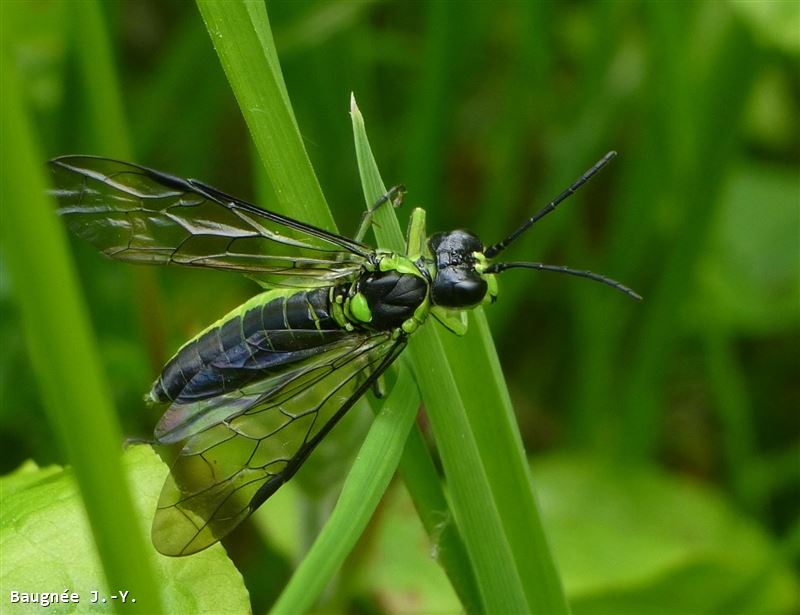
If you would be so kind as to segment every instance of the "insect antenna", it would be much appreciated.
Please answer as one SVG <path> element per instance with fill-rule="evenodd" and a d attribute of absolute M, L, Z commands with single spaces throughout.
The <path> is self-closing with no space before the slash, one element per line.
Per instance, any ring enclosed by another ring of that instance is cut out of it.
<path fill-rule="evenodd" d="M 625 294 L 634 299 L 641 301 L 642 297 L 637 293 L 631 289 L 616 281 L 607 277 L 588 271 L 572 269 L 568 267 L 532 262 L 509 262 L 492 264 L 484 270 L 484 273 L 495 274 L 510 269 L 519 268 L 541 270 L 567 274 L 596 281 L 611 287 Z"/>
<path fill-rule="evenodd" d="M 558 205 L 574 193 L 593 176 L 617 155 L 616 151 L 610 151 L 569 187 L 560 194 L 541 210 L 525 222 L 507 237 L 501 241 L 492 245 L 484 251 L 484 255 L 490 259 L 496 256 L 506 248 L 538 221 L 554 210 Z"/>

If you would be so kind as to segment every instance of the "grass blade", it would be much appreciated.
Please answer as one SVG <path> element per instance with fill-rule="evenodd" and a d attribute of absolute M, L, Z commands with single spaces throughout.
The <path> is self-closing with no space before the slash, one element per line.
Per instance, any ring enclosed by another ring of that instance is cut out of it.
<path fill-rule="evenodd" d="M 424 327 L 412 338 L 411 351 L 415 360 L 417 376 L 425 399 L 448 479 L 454 514 L 473 564 L 485 609 L 490 612 L 511 612 L 536 611 L 540 603 L 542 612 L 566 612 L 566 605 L 542 532 L 533 532 L 543 537 L 531 555 L 511 548 L 509 536 L 520 536 L 526 546 L 530 543 L 524 536 L 531 533 L 531 519 L 514 519 L 501 513 L 488 476 L 487 469 L 506 471 L 509 462 L 519 469 L 518 475 L 524 476 L 521 486 L 523 500 L 525 491 L 529 492 L 531 509 L 536 511 L 519 436 L 503 442 L 501 448 L 487 449 L 477 445 L 477 436 L 470 426 L 467 409 L 482 406 L 486 397 L 482 394 L 466 405 L 444 354 L 444 349 L 435 327 Z M 379 175 L 364 130 L 363 119 L 353 103 L 353 119 L 357 153 L 367 202 L 374 201 L 385 189 Z M 376 215 L 376 231 L 380 245 L 399 251 L 403 249 L 403 241 L 397 222 L 389 208 L 382 208 Z M 528 570 L 532 558 L 545 565 L 539 567 L 551 572 L 545 577 L 556 581 L 545 585 L 535 578 L 523 585 L 519 570 Z M 511 499 L 520 496 L 520 484 L 501 490 Z M 486 385 L 485 374 L 472 372 L 468 375 L 475 381 Z M 506 456 L 497 451 L 518 451 L 517 455 Z M 531 608 L 527 603 L 530 595 L 537 601 Z M 492 389 L 499 390 L 495 379 Z M 506 435 L 514 431 L 499 430 Z M 500 406 L 510 408 L 508 401 Z"/>
<path fill-rule="evenodd" d="M 412 427 L 420 401 L 417 389 L 401 364 L 400 376 L 390 398 L 386 400 L 376 417 L 343 486 L 341 494 L 333 511 L 323 530 L 272 609 L 273 613 L 298 613 L 308 611 L 341 566 L 363 532 L 389 484 L 401 458 L 405 442 Z"/>
<path fill-rule="evenodd" d="M 272 203 L 277 210 L 324 228 L 335 230 L 335 225 L 305 151 L 283 83 L 264 5 L 260 3 L 235 3 L 199 1 L 198 5 L 232 88 L 236 96 L 266 170 L 275 199 Z M 339 559 L 320 558 L 319 553 L 331 554 L 335 551 L 337 558 L 348 553 L 359 532 L 341 534 L 341 524 L 337 522 L 332 529 L 326 529 L 324 537 L 300 571 L 301 579 L 314 578 L 316 591 L 309 591 L 307 584 L 293 581 L 276 609 L 284 610 L 287 605 L 296 605 L 298 601 L 312 603 L 330 576 L 331 566 Z M 361 400 L 354 412 L 363 412 L 367 404 Z M 343 542 L 335 546 L 333 537 Z M 362 512 L 368 519 L 369 515 L 363 508 Z"/>
<path fill-rule="evenodd" d="M 295 125 L 277 66 L 266 14 L 259 4 L 239 4 L 201 1 L 199 7 L 252 133 L 283 211 L 320 225 L 332 228 L 310 213 L 298 212 L 297 204 L 324 203 Z M 486 589 L 481 589 L 486 609 L 496 612 L 520 612 L 529 610 L 525 593 L 493 499 L 483 465 L 472 447 L 470 467 L 479 471 L 467 477 L 462 471 L 458 498 L 472 530 L 472 559 L 484 570 L 475 572 L 480 577 L 490 580 Z M 448 429 L 447 424 L 459 424 L 454 433 L 470 435 L 464 413 L 454 413 L 446 409 L 438 423 L 440 432 Z M 451 384 L 431 393 L 431 397 L 447 407 L 448 400 L 460 399 L 458 388 Z M 545 610 L 563 613 L 563 597 L 553 600 L 549 591 L 544 591 Z M 458 459 L 457 438 L 438 435 L 447 442 L 444 447 L 450 447 L 451 459 Z M 381 237 L 381 245 L 402 249 L 402 237 L 397 228 L 394 246 L 390 237 Z M 433 337 L 433 352 L 421 351 L 430 356 L 442 357 L 442 351 L 438 337 Z M 535 579 L 530 585 L 529 595 L 537 596 L 541 587 Z M 442 364 L 434 361 L 425 371 L 434 375 Z M 527 534 L 531 529 L 526 521 L 525 527 L 511 534 Z M 378 184 L 366 193 L 381 194 Z M 480 477 L 475 492 L 475 475 Z M 532 557 L 540 558 L 542 552 L 538 551 Z M 381 228 L 390 228 L 380 220 Z M 484 521 L 488 518 L 492 520 L 487 527 Z M 528 480 L 523 489 L 530 490 Z M 435 405 L 435 401 L 428 400 L 429 405 Z M 476 514 L 481 509 L 486 515 Z"/>
<path fill-rule="evenodd" d="M 330 230 L 335 230 L 335 223 L 328 208 L 299 133 L 282 77 L 264 3 L 260 2 L 228 2 L 216 0 L 198 0 L 197 4 L 275 192 L 279 211 L 308 223 Z"/>
<path fill-rule="evenodd" d="M 400 464 L 400 471 L 424 527 L 435 547 L 436 558 L 447 575 L 466 612 L 471 614 L 481 612 L 481 601 L 475 577 L 462 539 L 456 526 L 451 522 L 452 514 L 428 448 L 418 428 L 415 427 L 409 434 Z"/>
<path fill-rule="evenodd" d="M 41 157 L 36 148 L 8 57 L 2 56 L 2 178 L 2 242 L 6 265 L 19 303 L 30 353 L 43 393 L 46 409 L 75 470 L 109 586 L 129 590 L 138 601 L 125 607 L 152 613 L 161 611 L 160 597 L 133 510 L 132 501 L 123 475 L 120 457 L 122 435 L 109 401 L 110 395 L 104 382 L 89 326 L 64 236 L 52 206 L 45 196 L 47 186 Z"/>

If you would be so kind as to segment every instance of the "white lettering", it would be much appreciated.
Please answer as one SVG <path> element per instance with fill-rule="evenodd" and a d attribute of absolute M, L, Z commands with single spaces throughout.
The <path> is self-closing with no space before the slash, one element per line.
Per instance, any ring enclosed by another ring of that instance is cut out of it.
<path fill-rule="evenodd" d="M 67 603 L 80 603 L 80 595 L 76 592 L 70 593 L 66 587 L 62 593 L 44 592 L 22 592 L 15 590 L 10 591 L 10 602 L 13 604 L 21 603 L 26 604 L 39 604 L 43 607 L 48 607 L 54 604 Z M 98 592 L 92 592 L 96 596 Z M 125 592 L 126 596 L 129 593 Z"/>

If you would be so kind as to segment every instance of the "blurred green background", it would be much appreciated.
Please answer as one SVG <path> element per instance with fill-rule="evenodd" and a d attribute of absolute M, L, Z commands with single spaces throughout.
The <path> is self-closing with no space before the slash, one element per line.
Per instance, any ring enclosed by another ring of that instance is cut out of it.
<path fill-rule="evenodd" d="M 510 250 L 508 257 L 592 269 L 630 285 L 646 298 L 640 305 L 602 286 L 564 276 L 518 271 L 502 275 L 500 301 L 487 309 L 527 450 L 548 533 L 574 612 L 789 612 L 799 608 L 796 575 L 800 561 L 800 124 L 800 5 L 793 2 L 418 3 L 412 2 L 272 2 L 268 8 L 286 83 L 310 158 L 342 232 L 353 233 L 363 208 L 348 113 L 350 92 L 356 93 L 383 177 L 409 189 L 401 221 L 414 205 L 427 208 L 430 231 L 469 227 L 491 244 L 548 201 L 611 148 L 620 153 L 612 165 Z M 247 200 L 264 193 L 248 133 L 197 9 L 192 3 L 147 1 L 104 4 L 126 118 L 105 117 L 103 74 L 82 69 L 93 48 L 69 2 L 30 2 L 4 14 L 4 45 L 19 72 L 44 157 L 75 153 L 130 157 L 145 165 L 201 179 Z M 89 247 L 73 241 L 74 254 L 108 380 L 126 435 L 147 437 L 158 418 L 143 408 L 142 395 L 177 346 L 256 291 L 245 278 L 208 272 L 139 269 L 99 258 Z M 428 548 L 398 483 L 350 564 L 343 608 L 363 612 L 447 611 L 458 607 L 447 585 L 422 578 Z M 3 352 L 0 356 L 0 467 L 5 474 L 30 457 L 41 465 L 67 462 L 46 420 L 20 328 L 13 290 L 3 274 L 0 299 Z M 299 546 L 254 537 L 252 528 L 228 546 L 244 575 L 255 611 L 267 608 L 286 579 Z"/>

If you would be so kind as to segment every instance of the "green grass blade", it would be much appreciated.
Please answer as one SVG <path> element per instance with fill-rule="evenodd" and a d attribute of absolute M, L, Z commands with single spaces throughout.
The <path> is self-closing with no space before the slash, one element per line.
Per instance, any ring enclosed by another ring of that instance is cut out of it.
<path fill-rule="evenodd" d="M 399 463 L 407 437 L 412 427 L 420 401 L 416 387 L 401 364 L 400 376 L 390 398 L 386 400 L 376 417 L 343 486 L 341 494 L 329 519 L 320 535 L 272 609 L 273 613 L 299 613 L 308 611 L 339 569 L 363 532 L 380 501 Z"/>
<path fill-rule="evenodd" d="M 626 376 L 626 389 L 621 406 L 624 430 L 622 450 L 628 459 L 641 460 L 651 457 L 658 444 L 663 378 L 668 370 L 668 362 L 675 349 L 675 333 L 681 308 L 692 287 L 693 278 L 686 273 L 695 270 L 700 259 L 714 220 L 727 161 L 734 154 L 739 134 L 728 127 L 738 126 L 755 73 L 757 54 L 749 33 L 734 18 L 723 24 L 724 29 L 716 46 L 707 74 L 698 76 L 699 85 L 694 96 L 697 107 L 693 128 L 694 159 L 680 182 L 678 195 L 685 205 L 680 239 L 663 258 L 660 277 L 645 308 L 631 370 Z"/>
<path fill-rule="evenodd" d="M 467 554 L 458 529 L 449 522 L 441 529 L 441 515 L 449 509 L 428 453 L 420 433 L 415 429 L 409 437 L 401 464 L 403 476 L 426 531 L 435 540 L 439 553 L 439 560 L 449 577 L 454 588 L 468 613 L 480 610 L 481 601 L 473 570 L 467 558 Z M 389 245 L 399 253 L 404 249 L 403 240 L 396 218 L 392 213 L 387 217 L 384 206 L 376 212 L 375 228 L 385 229 L 379 239 L 381 246 Z M 353 114 L 354 132 L 359 168 L 368 171 L 377 167 L 364 131 L 363 120 L 353 102 Z M 362 181 L 368 206 L 372 204 L 378 197 L 370 201 L 369 195 L 381 195 L 385 193 L 385 187 L 377 171 L 373 173 L 362 170 Z"/>
<path fill-rule="evenodd" d="M 277 65 L 269 34 L 259 34 L 260 28 L 268 27 L 267 16 L 252 5 L 224 4 L 200 1 L 199 6 L 233 88 L 239 101 L 284 211 L 318 224 L 323 223 L 289 207 L 301 203 L 306 205 L 315 199 L 297 194 L 296 188 L 318 188 L 303 148 L 289 108 L 279 109 L 287 101 L 279 72 L 271 73 Z M 489 591 L 489 600 L 485 605 L 492 605 L 494 611 L 527 611 L 528 607 L 518 574 L 513 564 L 509 545 L 506 540 L 491 496 L 483 497 L 490 491 L 485 475 L 481 483 L 483 496 L 477 498 L 478 506 L 489 512 L 494 521 L 487 530 L 480 516 L 467 507 L 475 532 L 472 538 L 480 565 L 485 568 L 483 577 L 493 579 L 494 584 Z M 385 236 L 381 245 L 402 249 L 402 236 L 397 228 L 395 247 Z M 463 501 L 473 499 L 469 482 L 465 481 L 466 488 L 457 496 Z M 452 386 L 443 397 L 458 398 L 458 389 Z M 439 423 L 441 431 L 449 420 L 445 412 L 445 419 Z M 538 584 L 534 581 L 530 593 L 537 593 Z M 497 549 L 500 553 L 499 560 L 509 565 L 497 565 Z M 557 607 L 546 609 L 556 613 L 565 609 Z M 292 156 L 284 157 L 283 152 L 295 151 Z M 455 450 L 455 439 L 450 438 L 450 446 Z M 455 422 L 465 421 L 463 412 Z M 282 125 L 276 129 L 272 122 L 278 122 Z M 475 460 L 475 467 L 482 468 L 481 463 Z M 388 228 L 383 221 L 378 221 L 383 228 Z M 286 167 L 275 170 L 272 165 Z M 523 532 L 530 532 L 527 524 Z M 492 536 L 486 541 L 487 532 Z M 550 601 L 551 606 L 559 601 Z M 294 190 L 294 196 L 287 195 Z"/>
<path fill-rule="evenodd" d="M 165 146 L 172 151 L 180 151 L 180 159 L 191 161 L 191 167 L 200 166 L 199 161 L 204 161 L 216 152 L 207 146 L 208 135 L 204 133 L 215 125 L 221 106 L 221 101 L 228 96 L 225 89 L 218 87 L 219 72 L 208 65 L 215 55 L 208 47 L 208 39 L 204 25 L 200 19 L 188 19 L 178 27 L 178 31 L 170 37 L 168 48 L 159 54 L 160 62 L 149 76 L 147 86 L 137 91 L 129 103 L 132 125 L 135 129 L 137 149 L 143 156 L 142 160 L 148 160 L 157 153 L 162 156 Z M 170 125 L 170 143 L 164 143 L 164 128 Z M 186 104 L 187 92 L 191 92 L 191 101 L 202 101 L 202 104 Z M 182 111 L 177 117 L 174 110 L 179 107 Z M 186 138 L 193 134 L 196 142 Z"/>
<path fill-rule="evenodd" d="M 321 227 L 335 230 L 335 226 L 306 153 L 290 107 L 263 4 L 251 3 L 244 4 L 200 1 L 198 5 L 229 81 L 240 105 L 267 173 L 275 199 L 270 202 L 275 209 Z M 329 561 L 314 554 L 309 564 L 304 564 L 301 578 L 327 579 Z M 295 589 L 281 599 L 283 605 L 292 604 L 299 599 L 312 601 L 317 596 L 306 589 L 297 594 Z M 332 530 L 327 530 L 322 553 L 330 551 L 330 536 L 337 536 L 341 524 L 336 524 Z M 362 400 L 352 412 L 363 412 L 366 405 Z M 352 545 L 345 539 L 343 548 L 348 552 Z"/>
<path fill-rule="evenodd" d="M 94 0 L 74 4 L 71 8 L 71 37 L 77 52 L 86 104 L 86 117 L 93 144 L 97 144 L 102 149 L 98 152 L 127 159 L 131 157 L 132 149 L 122 102 L 121 90 L 115 68 L 111 46 L 100 4 Z"/>
<path fill-rule="evenodd" d="M 425 464 L 428 454 L 420 435 L 416 431 L 411 435 L 401 466 L 403 475 L 423 523 L 430 536 L 435 536 L 440 513 L 449 509 L 440 487 L 435 484 L 436 477 L 429 459 Z M 467 555 L 457 528 L 448 523 L 439 536 L 437 544 L 440 549 L 440 560 L 465 608 L 469 612 L 480 610 L 481 598 L 470 562 L 464 559 Z M 362 118 L 354 102 L 352 108 L 356 149 L 365 197 L 369 207 L 378 197 L 370 200 L 370 195 L 381 195 L 385 193 L 385 187 L 377 171 L 377 166 L 367 140 Z M 386 242 L 379 244 L 403 251 L 403 238 L 394 214 L 387 215 L 385 206 L 375 213 L 375 229 L 383 229 L 378 240 Z M 416 459 L 409 459 L 411 454 L 418 455 Z"/>
<path fill-rule="evenodd" d="M 492 491 L 531 610 L 536 613 L 564 613 L 569 611 L 560 577 L 547 540 L 534 492 L 528 462 L 498 357 L 484 311 L 480 309 L 471 312 L 468 334 L 462 338 L 450 335 L 442 335 L 443 345 L 466 406 L 469 423 L 483 458 Z"/>
<path fill-rule="evenodd" d="M 520 439 L 514 425 L 507 393 L 503 394 L 502 377 L 496 368 L 488 372 L 469 367 L 475 357 L 470 353 L 470 361 L 461 363 L 457 385 L 436 328 L 429 326 L 421 329 L 412 339 L 411 352 L 415 360 L 418 380 L 424 396 L 447 476 L 455 517 L 470 555 L 486 611 L 492 612 L 566 612 L 567 608 L 556 572 L 540 526 Z M 373 201 L 385 191 L 368 144 L 361 115 L 353 105 L 353 123 L 360 169 L 367 201 Z M 403 250 L 402 234 L 390 208 L 382 208 L 376 215 L 376 232 L 380 243 L 396 250 Z M 488 421 L 497 438 L 485 438 L 471 426 L 472 421 Z M 477 384 L 475 397 L 461 396 L 465 385 L 462 378 Z M 513 468 L 511 475 L 520 482 L 504 479 L 498 487 L 490 480 L 508 475 L 509 465 Z M 492 424 L 497 408 L 505 408 L 500 417 L 501 429 Z M 525 512 L 533 516 L 515 515 L 521 498 Z M 485 357 L 494 355 L 484 348 L 479 351 Z M 480 335 L 480 327 L 475 328 L 471 336 Z M 502 510 L 508 502 L 512 504 L 511 510 Z M 456 354 L 466 355 L 462 346 Z M 544 576 L 535 579 L 534 570 Z M 514 545 L 510 538 L 521 542 Z"/>
<path fill-rule="evenodd" d="M 117 74 L 110 36 L 101 5 L 95 1 L 87 1 L 69 5 L 71 43 L 77 56 L 81 85 L 81 95 L 86 107 L 82 122 L 87 134 L 87 148 L 92 154 L 105 155 L 123 160 L 136 160 L 133 148 L 123 103 L 122 88 Z M 140 325 L 143 331 L 152 370 L 157 373 L 166 357 L 163 346 L 165 335 L 161 329 L 164 321 L 161 297 L 156 278 L 156 272 L 150 268 L 136 268 L 133 273 L 136 286 L 136 295 L 139 303 Z"/>
<path fill-rule="evenodd" d="M 299 133 L 282 77 L 264 3 L 256 2 L 229 2 L 214 0 L 198 0 L 197 4 L 263 163 L 276 194 L 280 212 L 329 230 L 335 229 L 333 218 L 328 208 Z"/>
<path fill-rule="evenodd" d="M 416 426 L 409 434 L 400 464 L 400 473 L 410 494 L 421 521 L 435 548 L 436 558 L 448 576 L 452 586 L 467 613 L 481 613 L 481 601 L 475 577 L 462 539 L 457 528 L 452 522 L 452 514 L 428 448 L 418 428 Z"/>
<path fill-rule="evenodd" d="M 138 600 L 124 609 L 152 613 L 161 611 L 160 597 L 133 510 L 132 501 L 124 478 L 120 459 L 121 433 L 109 402 L 110 394 L 103 380 L 99 363 L 64 236 L 46 192 L 43 161 L 37 149 L 19 95 L 19 84 L 14 81 L 13 69 L 5 52 L 2 58 L 2 244 L 5 261 L 20 307 L 29 350 L 42 389 L 47 411 L 75 470 L 109 586 L 129 590 Z"/>
<path fill-rule="evenodd" d="M 729 335 L 719 331 L 707 331 L 704 339 L 706 363 L 710 388 L 715 397 L 719 420 L 722 427 L 727 476 L 731 489 L 746 509 L 757 510 L 765 505 L 757 495 L 752 493 L 746 488 L 745 469 L 751 468 L 755 454 L 756 430 L 752 419 L 754 412 L 745 383 L 746 378 L 740 364 Z"/>

